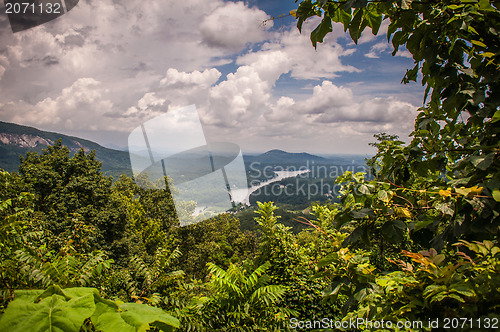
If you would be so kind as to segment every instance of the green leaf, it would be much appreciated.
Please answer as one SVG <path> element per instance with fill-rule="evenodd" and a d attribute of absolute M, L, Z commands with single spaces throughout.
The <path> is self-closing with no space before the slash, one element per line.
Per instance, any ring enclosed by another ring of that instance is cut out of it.
<path fill-rule="evenodd" d="M 333 13 L 330 11 L 331 18 L 333 22 L 335 22 L 342 23 L 344 27 L 344 33 L 348 28 L 351 21 L 351 16 L 350 11 L 348 12 L 343 9 L 343 8 L 338 7 L 334 9 Z"/>
<path fill-rule="evenodd" d="M 474 291 L 467 285 L 463 284 L 459 284 L 457 285 L 453 285 L 450 290 L 451 291 L 455 292 L 462 295 L 466 297 L 473 297 L 476 295 Z"/>
<path fill-rule="evenodd" d="M 382 190 L 378 192 L 377 195 L 378 200 L 380 200 L 384 202 L 389 202 L 389 197 L 386 191 L 384 190 Z"/>
<path fill-rule="evenodd" d="M 418 73 L 419 66 L 417 63 L 412 70 L 407 70 L 405 75 L 402 81 L 402 83 L 406 84 L 412 81 L 416 82 Z"/>
<path fill-rule="evenodd" d="M 496 152 L 493 152 L 487 155 L 475 156 L 471 156 L 471 163 L 477 168 L 481 170 L 486 170 L 493 162 Z"/>
<path fill-rule="evenodd" d="M 134 332 L 136 332 L 136 328 L 123 320 L 117 310 L 114 310 L 108 306 L 102 303 L 96 303 L 96 310 L 92 318 L 92 322 L 99 330 L 106 331 Z"/>
<path fill-rule="evenodd" d="M 60 288 L 54 287 L 36 296 L 32 291 L 25 292 L 21 291 L 15 291 L 16 297 L 8 306 L 0 322 L 0 330 L 4 331 L 21 332 L 29 331 L 32 332 L 43 331 L 66 332 L 79 331 L 85 319 L 91 316 L 95 310 L 94 295 L 95 289 L 85 288 L 64 290 L 63 295 L 59 294 Z M 38 302 L 34 302 L 43 295 L 44 297 Z"/>
<path fill-rule="evenodd" d="M 394 50 L 392 53 L 393 57 L 396 54 L 399 48 L 399 46 L 404 44 L 405 42 L 405 33 L 402 31 L 397 31 L 394 35 L 392 39 L 392 43 Z"/>
<path fill-rule="evenodd" d="M 366 231 L 366 227 L 363 225 L 362 225 L 358 227 L 343 241 L 342 245 L 345 246 L 349 245 L 349 244 L 357 242 L 363 235 Z"/>
<path fill-rule="evenodd" d="M 425 217 L 425 219 L 417 221 L 415 224 L 415 226 L 414 230 L 417 231 L 431 224 L 440 219 L 441 218 L 430 215 L 426 214 Z"/>
<path fill-rule="evenodd" d="M 322 43 L 327 33 L 332 32 L 332 23 L 330 18 L 326 15 L 325 15 L 321 23 L 311 32 L 311 36 L 310 36 L 312 44 L 316 48 L 318 42 Z"/>
<path fill-rule="evenodd" d="M 495 201 L 500 202 L 500 189 L 495 189 L 494 191 L 493 189 L 492 195 Z"/>
<path fill-rule="evenodd" d="M 461 297 L 459 295 L 453 294 L 448 294 L 444 296 L 443 295 L 442 299 L 449 298 L 454 299 L 461 303 L 465 303 L 465 300 Z"/>
<path fill-rule="evenodd" d="M 453 216 L 455 211 L 454 210 L 451 203 L 439 203 L 434 205 L 434 207 L 444 215 L 448 215 Z"/>
<path fill-rule="evenodd" d="M 381 231 L 384 238 L 393 243 L 400 243 L 403 241 L 404 237 L 404 233 L 407 227 L 407 226 L 403 221 L 399 220 L 394 220 L 396 221 L 388 221 L 381 227 Z"/>
<path fill-rule="evenodd" d="M 351 22 L 349 26 L 349 33 L 353 41 L 357 44 L 357 42 L 361 35 L 362 31 L 361 25 L 364 13 L 364 11 L 361 7 L 360 9 L 357 9 Z"/>
<path fill-rule="evenodd" d="M 494 114 L 490 121 L 488 122 L 493 123 L 494 123 L 498 121 L 500 121 L 500 110 L 497 110 Z"/>
<path fill-rule="evenodd" d="M 132 303 L 126 303 L 120 306 L 120 312 L 103 304 L 99 303 L 98 308 L 92 318 L 92 320 L 97 330 L 108 331 L 118 331 L 122 332 L 147 331 L 152 323 L 161 323 L 156 325 L 166 331 L 172 330 L 172 327 L 178 328 L 180 324 L 179 320 L 171 316 L 161 309 L 144 304 Z"/>
<path fill-rule="evenodd" d="M 348 0 L 343 6 L 343 8 L 347 10 L 351 8 L 359 8 L 366 7 L 368 1 L 366 0 Z"/>
<path fill-rule="evenodd" d="M 383 18 L 382 14 L 377 11 L 375 6 L 371 6 L 370 8 L 369 6 L 365 12 L 364 19 L 366 23 L 372 30 L 373 35 L 376 35 L 378 32 Z"/>
<path fill-rule="evenodd" d="M 370 194 L 370 192 L 369 188 L 365 185 L 364 184 L 359 186 L 358 190 L 361 194 L 368 195 Z"/>
<path fill-rule="evenodd" d="M 434 256 L 432 260 L 432 261 L 435 265 L 439 265 L 440 263 L 444 261 L 445 257 L 445 255 L 443 254 L 439 254 L 435 256 Z"/>
<path fill-rule="evenodd" d="M 413 217 L 411 213 L 407 208 L 401 207 L 395 207 L 395 211 L 397 216 L 403 218 L 411 218 Z"/>
<path fill-rule="evenodd" d="M 374 215 L 372 210 L 369 208 L 363 208 L 363 209 L 352 211 L 351 210 L 351 215 L 356 219 L 362 219 L 366 217 L 367 216 L 372 216 Z"/>
<path fill-rule="evenodd" d="M 471 40 L 471 43 L 478 46 L 485 48 L 487 48 L 487 45 L 480 41 L 475 40 Z"/>
<path fill-rule="evenodd" d="M 485 57 L 490 58 L 496 55 L 494 54 L 496 53 L 490 52 L 485 52 L 481 54 L 481 55 Z"/>
<path fill-rule="evenodd" d="M 304 21 L 308 18 L 314 15 L 315 15 L 313 3 L 309 0 L 306 0 L 301 2 L 296 12 L 296 16 L 298 17 L 297 27 L 299 31 L 300 32 L 301 32 L 302 26 Z"/>
<path fill-rule="evenodd" d="M 489 0 L 479 0 L 479 8 L 483 10 L 488 10 L 492 8 L 492 7 Z"/>
<path fill-rule="evenodd" d="M 426 287 L 423 294 L 426 299 L 432 298 L 433 297 L 440 293 L 444 293 L 446 290 L 446 286 L 433 284 Z M 433 300 L 430 301 L 433 302 Z"/>
<path fill-rule="evenodd" d="M 338 255 L 337 253 L 333 253 L 321 259 L 317 264 L 318 267 L 320 268 L 330 264 L 338 260 Z"/>

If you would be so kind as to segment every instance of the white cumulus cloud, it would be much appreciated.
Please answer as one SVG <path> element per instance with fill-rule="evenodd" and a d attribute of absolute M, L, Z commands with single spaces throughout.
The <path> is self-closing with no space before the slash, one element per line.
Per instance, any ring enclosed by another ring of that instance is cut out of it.
<path fill-rule="evenodd" d="M 256 8 L 249 8 L 242 2 L 228 2 L 223 3 L 212 11 L 208 16 L 204 17 L 200 25 L 200 29 L 205 43 L 212 47 L 234 50 L 241 50 L 249 43 L 253 43 L 263 41 L 266 37 L 266 29 L 273 26 L 272 20 L 265 25 L 262 23 L 270 17 L 265 12 Z"/>
<path fill-rule="evenodd" d="M 359 72 L 360 69 L 342 63 L 341 58 L 351 55 L 355 50 L 352 48 L 346 49 L 337 43 L 336 40 L 340 36 L 338 32 L 333 33 L 325 38 L 325 42 L 314 49 L 311 44 L 310 37 L 310 31 L 314 26 L 314 22 L 309 22 L 305 24 L 301 34 L 295 27 L 291 27 L 282 32 L 276 33 L 273 40 L 264 44 L 259 52 L 251 52 L 238 58 L 237 63 L 243 65 L 255 62 L 258 57 L 278 51 L 283 52 L 287 57 L 291 66 L 291 76 L 298 79 L 309 79 L 332 78 L 336 77 L 340 72 Z"/>
<path fill-rule="evenodd" d="M 58 97 L 54 98 L 48 97 L 33 105 L 28 104 L 22 101 L 16 103 L 10 102 L 3 107 L 9 113 L 13 115 L 9 120 L 18 123 L 22 123 L 36 126 L 44 124 L 46 129 L 57 130 L 63 127 L 70 129 L 82 129 L 91 130 L 108 129 L 115 126 L 112 119 L 106 118 L 106 113 L 113 109 L 113 103 L 109 100 L 103 98 L 104 91 L 100 82 L 90 78 L 80 78 L 69 87 L 63 89 Z"/>
<path fill-rule="evenodd" d="M 199 85 L 207 87 L 217 82 L 221 75 L 221 73 L 217 69 L 213 68 L 205 70 L 202 72 L 198 71 L 194 71 L 190 73 L 181 72 L 174 68 L 169 68 L 166 73 L 166 75 L 160 82 L 160 86 L 165 87 L 169 87 L 178 86 L 176 87 L 186 86 Z"/>

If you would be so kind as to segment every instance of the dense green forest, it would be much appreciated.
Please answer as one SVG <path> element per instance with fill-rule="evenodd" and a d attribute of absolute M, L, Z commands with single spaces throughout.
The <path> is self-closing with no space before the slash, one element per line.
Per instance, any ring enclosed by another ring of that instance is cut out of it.
<path fill-rule="evenodd" d="M 0 121 L 0 136 L 5 135 L 16 138 L 27 137 L 28 139 L 44 141 L 47 145 L 61 139 L 62 143 L 69 148 L 72 155 L 82 148 L 86 151 L 94 150 L 97 158 L 102 162 L 102 170 L 104 174 L 118 177 L 122 174 L 132 175 L 130 163 L 130 155 L 126 152 L 109 149 L 91 141 L 79 138 L 52 132 L 42 131 L 32 127 L 24 126 Z M 19 156 L 25 154 L 29 151 L 36 151 L 41 153 L 46 144 L 34 144 L 34 146 L 30 147 L 20 145 L 6 144 L 0 140 L 0 167 L 9 172 L 17 171 L 20 164 Z"/>
<path fill-rule="evenodd" d="M 197 224 L 179 227 L 170 191 L 141 184 L 124 175 L 114 181 L 103 174 L 94 152 L 73 154 L 59 142 L 39 153 L 29 153 L 22 158 L 18 173 L 0 172 L 0 331 L 250 331 L 327 330 L 364 331 L 497 330 L 500 326 L 500 162 L 499 158 L 500 102 L 500 2 L 479 0 L 429 1 L 304 0 L 292 14 L 297 18 L 298 29 L 307 18 L 320 15 L 321 21 L 310 37 L 315 48 L 332 29 L 332 22 L 341 22 L 355 43 L 368 26 L 375 35 L 384 19 L 389 20 L 388 37 L 396 52 L 404 46 L 412 55 L 416 65 L 403 76 L 403 83 L 420 80 L 425 88 L 424 106 L 420 108 L 409 145 L 386 133 L 376 135 L 377 154 L 368 161 L 372 174 L 347 172 L 335 179 L 341 190 L 339 200 L 314 204 L 296 218 L 303 227 L 293 230 L 279 222 L 280 213 L 272 202 L 260 203 L 252 218 L 244 217 L 245 223 L 254 222 L 258 230 L 242 227 L 233 214 L 224 214 Z"/>

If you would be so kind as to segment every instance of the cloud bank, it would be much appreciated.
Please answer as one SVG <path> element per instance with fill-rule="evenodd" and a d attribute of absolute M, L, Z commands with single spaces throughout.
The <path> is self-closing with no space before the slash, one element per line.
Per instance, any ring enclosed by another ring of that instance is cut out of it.
<path fill-rule="evenodd" d="M 271 16 L 256 7 L 250 7 L 243 2 L 207 1 L 198 0 L 141 2 L 126 0 L 118 2 L 108 1 L 80 1 L 79 6 L 58 19 L 33 29 L 13 34 L 5 26 L 0 34 L 0 115 L 3 120 L 66 133 L 86 131 L 92 140 L 92 132 L 104 132 L 118 144 L 122 146 L 128 133 L 143 122 L 165 112 L 193 104 L 197 106 L 208 137 L 215 139 L 235 142 L 250 150 L 263 150 L 275 146 L 293 150 L 315 146 L 319 150 L 354 152 L 362 150 L 373 134 L 382 131 L 405 135 L 410 131 L 415 113 L 415 106 L 396 97 L 382 98 L 372 95 L 356 96 L 351 88 L 334 83 L 339 76 L 363 72 L 364 67 L 348 64 L 344 61 L 358 52 L 354 45 L 339 42 L 345 37 L 343 30 L 335 29 L 316 50 L 310 45 L 309 32 L 317 22 L 307 22 L 301 35 L 293 25 L 272 30 L 273 22 L 262 23 Z M 388 50 L 373 37 L 365 37 L 367 43 L 375 43 L 364 56 L 373 58 Z M 277 87 L 284 82 L 307 89 L 300 93 L 277 93 Z M 328 141 L 338 142 L 349 141 L 347 145 L 332 146 Z"/>

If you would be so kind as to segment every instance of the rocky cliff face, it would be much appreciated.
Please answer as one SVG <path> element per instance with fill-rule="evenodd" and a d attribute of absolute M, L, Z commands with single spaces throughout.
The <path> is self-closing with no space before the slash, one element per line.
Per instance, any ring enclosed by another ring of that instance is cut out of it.
<path fill-rule="evenodd" d="M 34 148 L 39 147 L 44 148 L 55 143 L 53 140 L 34 135 L 26 134 L 19 134 L 1 133 L 0 131 L 0 143 L 7 145 L 18 147 L 27 148 Z M 76 140 L 72 140 L 71 144 L 67 144 L 71 152 L 77 152 L 81 147 L 86 151 L 84 152 L 89 152 L 91 149 L 85 146 Z"/>
<path fill-rule="evenodd" d="M 28 135 L 22 134 L 24 135 L 19 135 L 4 133 L 0 133 L 0 142 L 7 145 L 11 145 L 21 147 L 30 148 L 34 148 L 38 146 L 48 146 L 53 144 L 55 142 L 43 138 L 38 136 Z"/>

